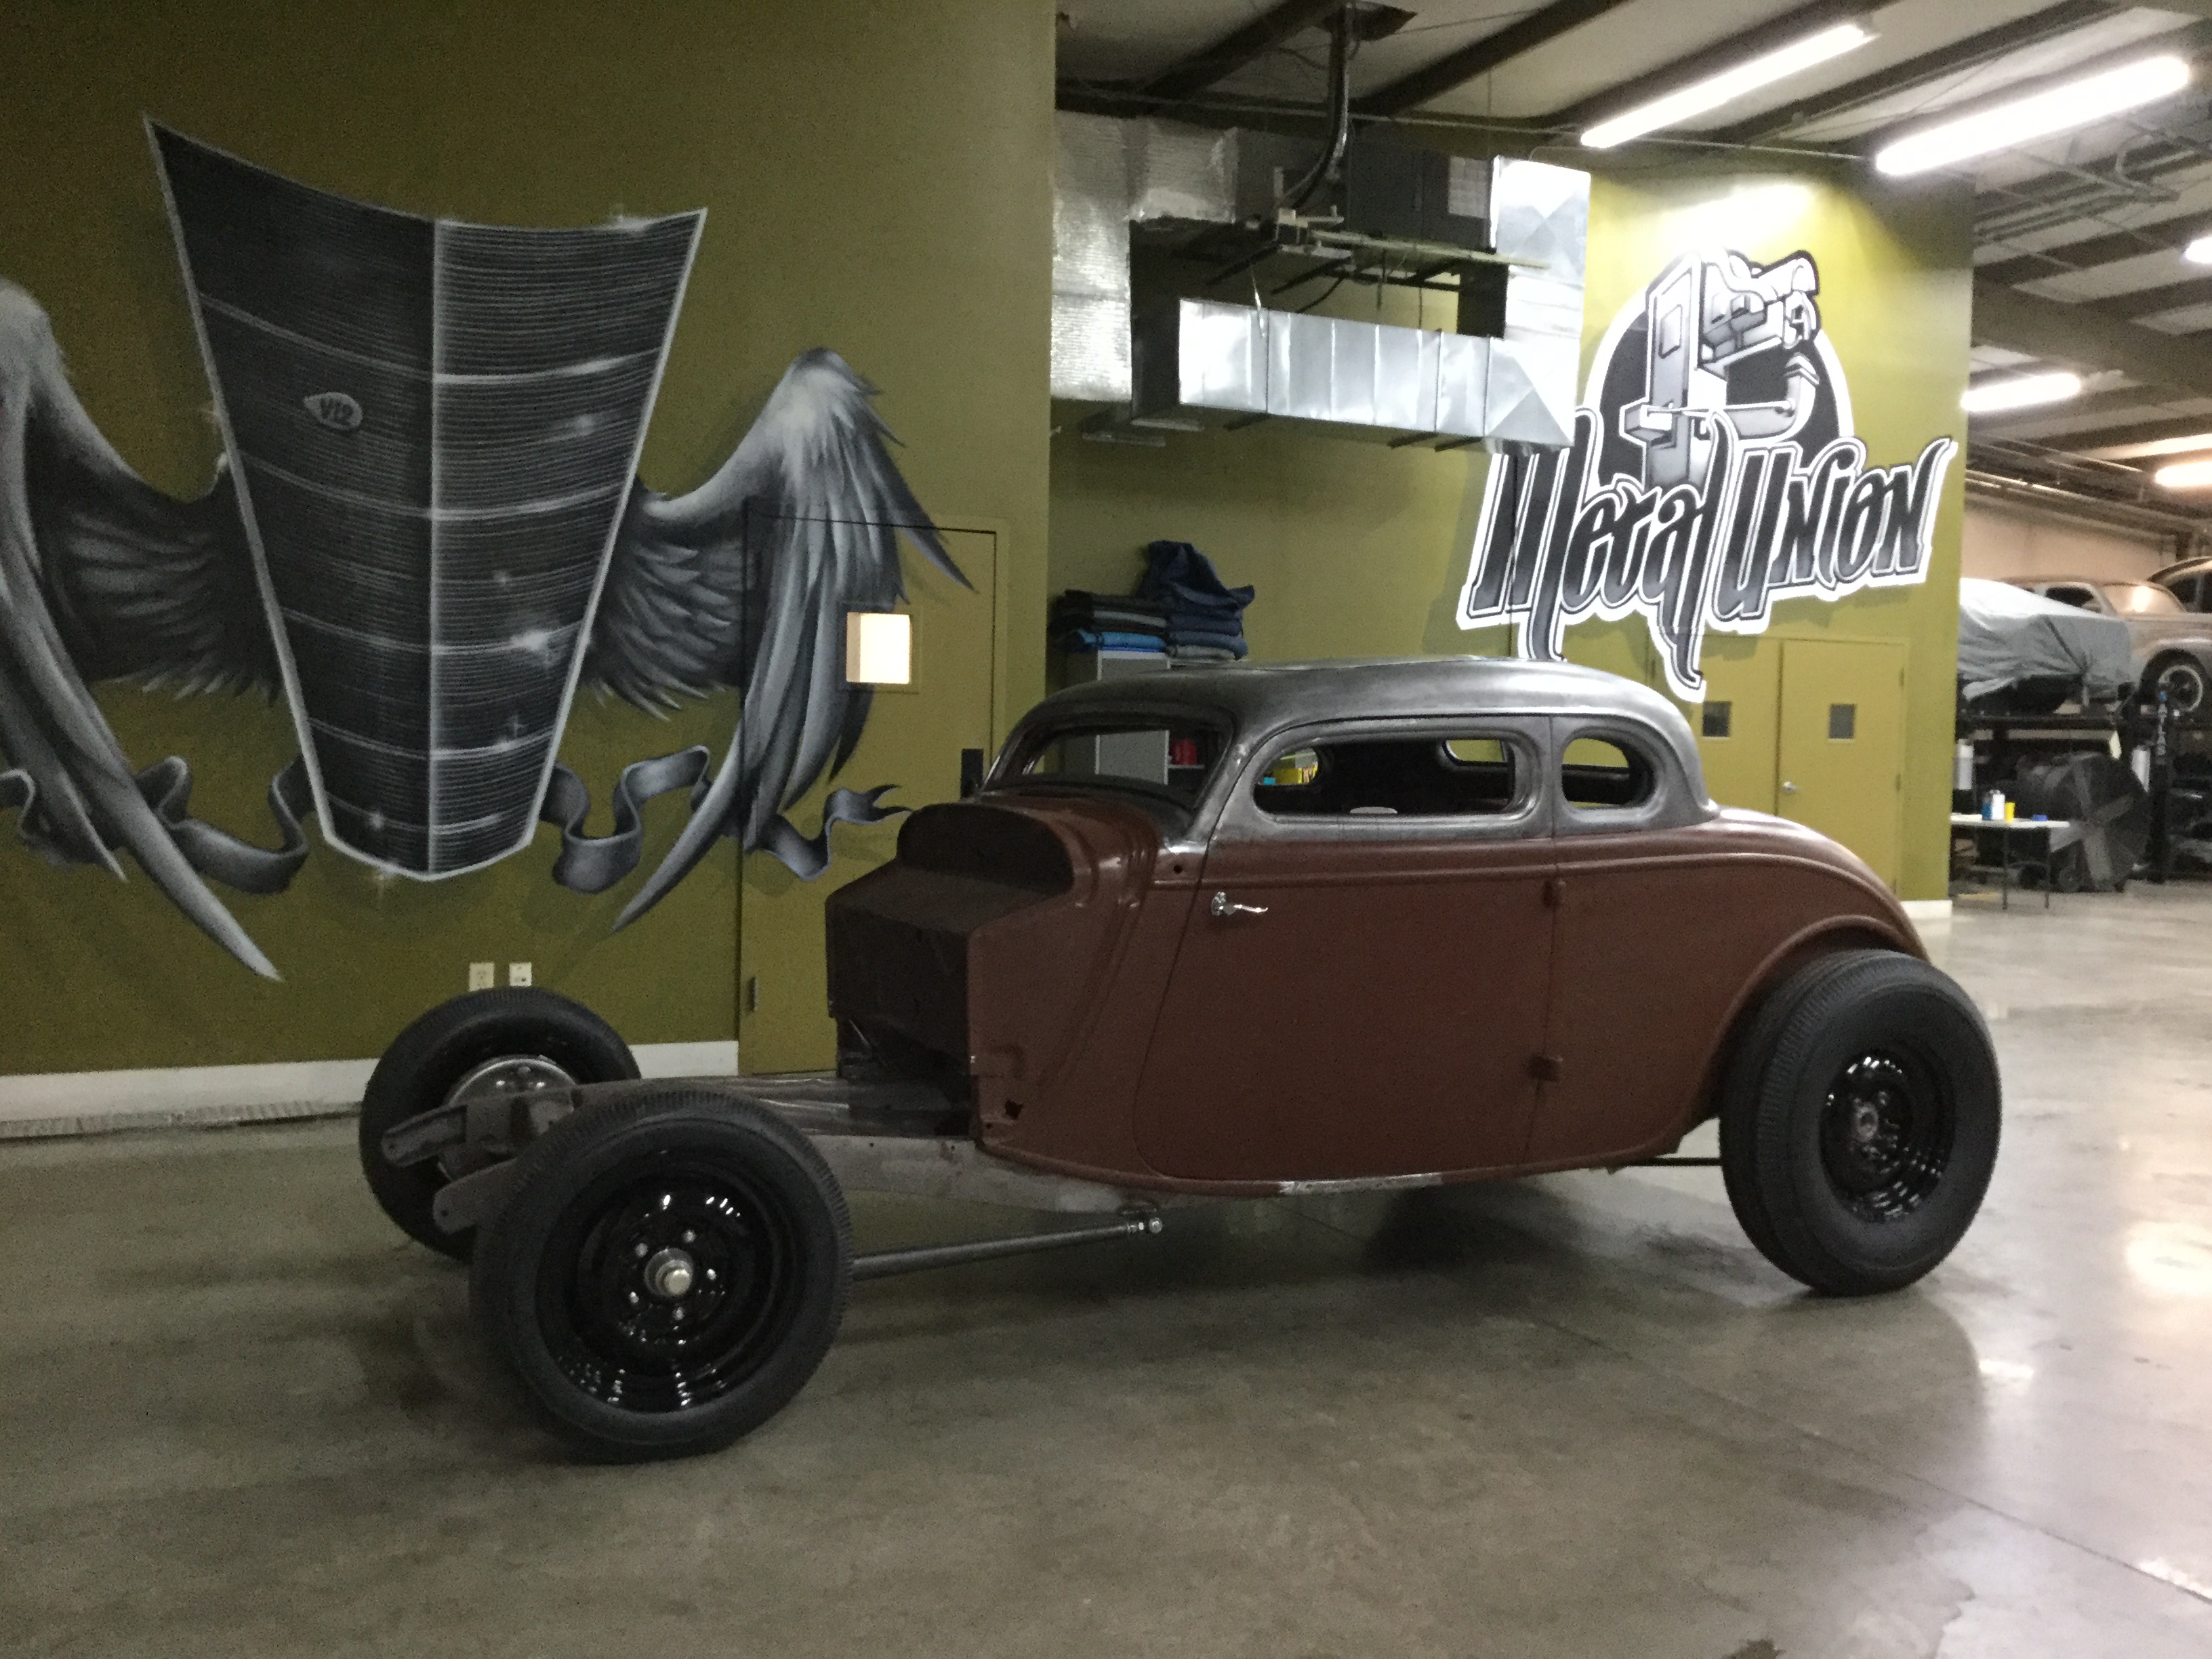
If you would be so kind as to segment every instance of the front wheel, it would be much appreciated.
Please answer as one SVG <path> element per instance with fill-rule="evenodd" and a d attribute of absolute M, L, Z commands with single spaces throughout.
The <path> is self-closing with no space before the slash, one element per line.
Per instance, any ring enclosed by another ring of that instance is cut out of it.
<path fill-rule="evenodd" d="M 1739 1042 L 1723 1088 L 1721 1112 L 1722 1167 L 1731 1203 L 1752 1242 L 1778 1267 L 1818 1291 L 1856 1296 L 1900 1288 L 1923 1276 L 1948 1255 L 1976 1215 L 1992 1172 L 2000 1134 L 2001 1088 L 1993 1048 L 1979 1012 L 1949 977 L 1918 959 L 1884 951 L 1848 951 L 1821 958 L 1795 973 L 1769 996 Z"/>
<path fill-rule="evenodd" d="M 2206 704 L 2209 678 L 2203 666 L 2192 659 L 2175 656 L 2155 665 L 2148 675 L 2154 694 L 2163 692 L 2166 707 L 2173 714 L 2185 715 L 2197 713 Z"/>
<path fill-rule="evenodd" d="M 549 1426 L 586 1455 L 626 1460 L 686 1455 L 720 1448 L 763 1422 L 793 1397 L 818 1366 L 840 1324 L 851 1276 L 850 1225 L 842 1189 L 807 1139 L 760 1107 L 710 1091 L 679 1088 L 591 1105 L 559 1122 L 519 1156 L 512 1193 L 481 1232 L 471 1269 L 471 1303 L 482 1328 Z"/>
<path fill-rule="evenodd" d="M 447 1143 L 408 1163 L 394 1163 L 383 1145 L 387 1132 L 426 1113 L 479 1099 L 503 1104 L 576 1085 L 636 1079 L 640 1072 L 630 1048 L 611 1026 L 584 1006 L 542 988 L 521 988 L 476 992 L 432 1008 L 413 1022 L 386 1048 L 367 1086 L 358 1127 L 359 1156 L 369 1188 L 392 1222 L 418 1242 L 459 1261 L 469 1259 L 474 1230 L 448 1234 L 433 1218 L 437 1191 L 449 1182 L 496 1161 L 504 1153 L 468 1143 L 457 1131 Z"/>

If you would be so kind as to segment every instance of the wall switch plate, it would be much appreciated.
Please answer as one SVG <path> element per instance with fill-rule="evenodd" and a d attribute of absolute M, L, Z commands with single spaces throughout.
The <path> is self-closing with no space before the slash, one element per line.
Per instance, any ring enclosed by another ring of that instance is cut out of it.
<path fill-rule="evenodd" d="M 471 962 L 468 969 L 468 988 L 471 992 L 492 988 L 495 986 L 495 963 L 489 962 Z"/>
<path fill-rule="evenodd" d="M 516 962 L 508 963 L 507 973 L 507 982 L 510 987 L 526 988 L 532 985 L 532 964 L 528 962 Z"/>

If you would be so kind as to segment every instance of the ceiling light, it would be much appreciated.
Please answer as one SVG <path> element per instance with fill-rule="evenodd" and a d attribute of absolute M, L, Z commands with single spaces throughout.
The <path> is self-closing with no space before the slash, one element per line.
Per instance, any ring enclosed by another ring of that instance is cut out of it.
<path fill-rule="evenodd" d="M 2154 476 L 2154 482 L 2160 488 L 2177 490 L 2212 487 L 2212 460 L 2199 460 L 2176 464 L 2161 468 Z"/>
<path fill-rule="evenodd" d="M 1647 133 L 1695 118 L 1754 89 L 1796 74 L 1872 41 L 1875 34 L 1857 22 L 1846 22 L 1825 29 L 1774 51 L 1747 60 L 1593 125 L 1582 133 L 1580 142 L 1589 148 L 1608 148 Z"/>
<path fill-rule="evenodd" d="M 2212 264 L 2212 234 L 2196 238 L 2188 244 L 2183 252 L 2184 260 L 2202 264 Z"/>
<path fill-rule="evenodd" d="M 1971 414 L 2009 410 L 2060 402 L 2079 396 L 2083 387 L 2079 375 L 2071 373 L 2055 372 L 1987 381 L 1968 386 L 1961 398 L 1961 409 Z"/>
<path fill-rule="evenodd" d="M 1889 176 L 1916 173 L 2080 126 L 2172 94 L 2190 84 L 2191 67 L 2183 58 L 2164 55 L 2142 59 L 1922 130 L 1886 146 L 1874 157 L 1876 170 Z"/>

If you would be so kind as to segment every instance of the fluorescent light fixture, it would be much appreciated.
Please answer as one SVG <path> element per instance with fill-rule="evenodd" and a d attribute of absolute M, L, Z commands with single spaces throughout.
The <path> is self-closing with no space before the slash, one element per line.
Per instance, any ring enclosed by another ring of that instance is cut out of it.
<path fill-rule="evenodd" d="M 1867 44 L 1876 37 L 1858 22 L 1844 22 L 1823 30 L 1770 52 L 1752 58 L 1595 125 L 1581 134 L 1580 141 L 1585 147 L 1606 149 L 1659 129 L 1684 122 L 1718 107 L 1750 91 L 1783 79 Z"/>
<path fill-rule="evenodd" d="M 911 682 L 911 617 L 897 612 L 868 612 L 854 611 L 846 613 L 846 680 L 849 684 L 905 685 Z"/>
<path fill-rule="evenodd" d="M 2160 469 L 2154 474 L 2154 482 L 2160 488 L 2179 490 L 2212 487 L 2212 460 L 2197 460 L 2172 465 Z"/>
<path fill-rule="evenodd" d="M 1877 171 L 1898 177 L 1923 172 L 2089 124 L 2175 94 L 2191 83 L 2191 66 L 2179 56 L 2160 55 L 2139 60 L 1922 130 L 1884 147 L 1874 158 Z"/>
<path fill-rule="evenodd" d="M 2199 236 L 2190 242 L 2182 252 L 2185 261 L 2202 264 L 2212 264 L 2212 235 Z"/>
<path fill-rule="evenodd" d="M 1968 387 L 1961 398 L 1961 408 L 1970 415 L 2014 410 L 2061 402 L 2079 396 L 2083 387 L 2080 377 L 2073 373 L 2054 372 L 1983 382 Z"/>

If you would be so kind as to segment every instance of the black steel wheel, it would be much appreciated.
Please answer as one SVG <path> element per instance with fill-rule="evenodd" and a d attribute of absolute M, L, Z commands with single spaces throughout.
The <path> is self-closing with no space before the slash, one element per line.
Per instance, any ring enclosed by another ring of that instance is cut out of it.
<path fill-rule="evenodd" d="M 808 1140 L 764 1109 L 716 1091 L 674 1085 L 666 1091 L 592 1105 L 558 1123 L 519 1157 L 514 1191 L 482 1232 L 471 1271 L 471 1304 L 484 1331 L 548 1425 L 586 1454 L 623 1460 L 685 1455 L 723 1447 L 781 1410 L 813 1374 L 840 1324 L 851 1273 L 850 1226 L 842 1190 Z"/>
<path fill-rule="evenodd" d="M 386 1156 L 382 1143 L 388 1131 L 410 1119 L 475 1094 L 522 1096 L 536 1089 L 636 1079 L 640 1070 L 628 1045 L 605 1021 L 579 1003 L 540 988 L 516 988 L 472 993 L 434 1007 L 408 1025 L 386 1050 L 367 1085 L 359 1123 L 358 1150 L 368 1185 L 390 1218 L 413 1238 L 459 1261 L 470 1259 L 474 1231 L 448 1235 L 431 1216 L 435 1194 L 449 1182 L 495 1160 L 480 1148 L 457 1144 L 422 1162 L 399 1165 Z"/>
<path fill-rule="evenodd" d="M 1817 959 L 1774 988 L 1739 1036 L 1723 1083 L 1721 1106 L 1722 1166 L 1731 1202 L 1749 1237 L 1780 1268 L 1819 1291 L 1854 1296 L 1899 1288 L 1926 1274 L 1953 1249 L 1977 1213 L 1994 1167 L 2000 1132 L 2001 1089 L 1993 1048 L 1979 1012 L 1953 981 L 1927 963 L 1896 952 L 1850 950 Z"/>

